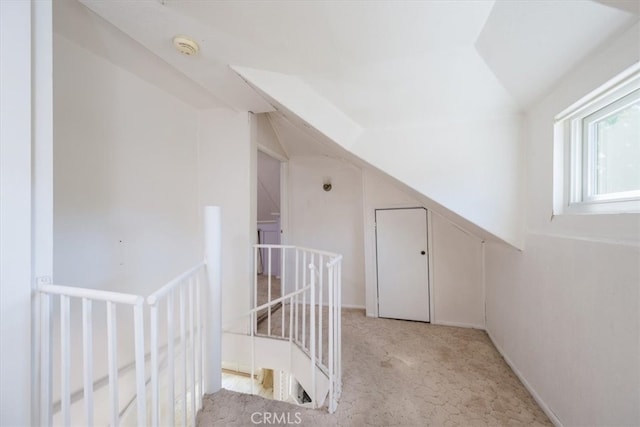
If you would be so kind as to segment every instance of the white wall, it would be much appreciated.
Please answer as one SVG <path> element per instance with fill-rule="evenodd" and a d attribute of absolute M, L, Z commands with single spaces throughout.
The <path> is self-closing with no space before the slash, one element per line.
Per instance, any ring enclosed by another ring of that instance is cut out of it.
<path fill-rule="evenodd" d="M 500 350 L 556 423 L 566 425 L 640 425 L 640 215 L 565 215 L 552 217 L 553 121 L 555 115 L 640 59 L 640 31 L 637 25 L 604 48 L 590 57 L 560 82 L 554 91 L 528 112 L 527 185 L 527 230 L 525 251 L 519 252 L 499 244 L 486 244 L 487 330 Z"/>
<path fill-rule="evenodd" d="M 31 2 L 3 1 L 0 6 L 0 127 L 0 228 L 0 425 L 31 425 L 30 413 L 31 325 L 31 116 Z M 13 43 L 17 36 L 23 43 Z"/>
<path fill-rule="evenodd" d="M 288 183 L 289 205 L 289 244 L 334 252 L 343 255 L 342 284 L 342 301 L 344 306 L 363 307 L 365 303 L 362 207 L 362 175 L 359 169 L 348 163 L 326 157 L 312 156 L 295 156 L 290 158 Z M 332 190 L 328 192 L 323 190 L 324 179 L 331 179 Z"/>
<path fill-rule="evenodd" d="M 484 292 L 482 280 L 482 240 L 466 232 L 434 212 L 430 210 L 431 278 L 431 322 L 435 324 L 444 324 L 480 328 L 484 328 Z M 363 172 L 364 186 L 364 234 L 366 289 L 366 307 L 368 316 L 377 316 L 377 292 L 375 226 L 375 209 L 384 208 L 419 207 L 423 205 L 410 195 L 395 186 L 390 179 L 379 173 L 366 168 Z"/>
<path fill-rule="evenodd" d="M 431 219 L 433 295 L 434 301 L 433 323 L 455 326 L 469 327 L 485 329 L 483 268 L 483 247 L 482 240 L 468 233 L 437 214 L 431 214 Z"/>
<path fill-rule="evenodd" d="M 53 275 L 53 139 L 53 6 L 52 0 L 32 2 L 32 62 L 32 133 L 32 275 L 36 283 L 49 280 Z M 37 406 L 39 402 L 40 360 L 41 353 L 38 341 L 40 332 L 39 322 L 40 314 L 37 305 L 37 299 L 32 299 L 32 356 L 32 424 L 41 423 Z"/>
<path fill-rule="evenodd" d="M 374 211 L 378 208 L 422 206 L 415 199 L 398 189 L 383 175 L 368 169 L 362 171 L 347 162 L 319 156 L 294 156 L 289 161 L 290 232 L 292 244 L 327 250 L 343 254 L 343 303 L 347 306 L 366 307 L 368 316 L 377 316 L 377 281 L 376 277 Z M 482 247 L 481 240 L 462 231 L 447 220 L 434 214 L 432 218 L 433 246 L 432 252 L 433 264 L 434 314 L 433 323 L 448 324 L 484 328 L 484 302 L 482 278 Z M 331 178 L 333 189 L 326 193 L 321 187 L 326 178 Z"/>
<path fill-rule="evenodd" d="M 54 279 L 56 284 L 113 290 L 146 296 L 203 258 L 200 207 L 198 201 L 197 158 L 197 132 L 198 118 L 196 110 L 136 76 L 87 51 L 57 34 L 54 39 Z M 105 335 L 104 305 L 94 304 L 94 329 L 95 379 L 101 378 L 106 372 L 106 341 L 98 338 Z M 119 367 L 133 360 L 133 330 L 126 321 L 132 317 L 128 310 L 118 309 Z M 81 388 L 81 370 L 71 369 L 71 391 Z M 80 325 L 80 305 L 74 305 L 71 312 L 72 325 Z M 120 390 L 120 404 L 125 405 L 134 388 Z M 54 401 L 59 397 L 58 369 L 54 373 Z M 72 348 L 80 344 L 79 328 L 72 332 Z M 81 352 L 72 354 L 72 366 L 81 365 Z M 60 352 L 53 348 L 54 367 Z M 73 418 L 73 423 L 81 423 L 82 418 Z M 76 405 L 82 415 L 81 403 Z"/>
<path fill-rule="evenodd" d="M 527 236 L 527 249 L 521 253 L 501 245 L 487 242 L 487 330 L 504 356 L 563 425 L 639 425 L 640 382 L 639 273 L 640 248 L 554 236 L 531 234 Z"/>
<path fill-rule="evenodd" d="M 253 253 L 252 246 L 256 239 L 256 121 L 253 114 L 222 109 L 200 111 L 199 120 L 199 180 L 200 202 L 202 206 L 211 205 L 221 206 L 222 224 L 222 291 L 223 309 L 222 318 L 223 328 L 231 320 L 248 311 L 250 307 L 250 287 L 253 283 Z"/>
<path fill-rule="evenodd" d="M 194 109 L 132 74 L 81 48 L 61 36 L 56 35 L 54 46 L 55 172 L 54 279 L 57 283 L 121 291 L 146 295 L 200 260 L 203 256 L 197 182 L 197 115 Z"/>

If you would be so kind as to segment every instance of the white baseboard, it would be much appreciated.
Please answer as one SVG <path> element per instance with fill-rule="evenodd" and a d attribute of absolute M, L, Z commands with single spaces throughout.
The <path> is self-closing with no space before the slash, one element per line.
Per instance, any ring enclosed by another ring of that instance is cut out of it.
<path fill-rule="evenodd" d="M 532 396 L 537 403 L 555 426 L 558 427 L 564 427 L 560 420 L 558 418 L 521 373 L 504 352 L 500 346 L 498 345 L 488 329 L 486 329 L 487 334 L 495 347 L 506 362 Z"/>
<path fill-rule="evenodd" d="M 365 306 L 363 305 L 344 304 L 343 305 L 342 303 L 342 308 L 355 309 L 360 309 L 365 310 Z"/>
<path fill-rule="evenodd" d="M 365 305 L 351 304 L 342 304 L 342 308 L 353 309 L 360 309 L 364 310 L 366 309 Z M 309 301 L 304 304 L 300 303 L 302 305 L 310 306 L 308 305 L 310 305 Z M 322 306 L 324 307 L 328 307 L 328 303 L 323 303 Z M 285 305 L 289 305 L 288 301 L 285 301 Z"/>
<path fill-rule="evenodd" d="M 470 328 L 475 329 L 486 330 L 485 329 L 484 325 L 478 324 L 471 324 L 459 322 L 441 321 L 432 321 L 431 324 L 433 325 L 450 326 L 455 327 Z"/>

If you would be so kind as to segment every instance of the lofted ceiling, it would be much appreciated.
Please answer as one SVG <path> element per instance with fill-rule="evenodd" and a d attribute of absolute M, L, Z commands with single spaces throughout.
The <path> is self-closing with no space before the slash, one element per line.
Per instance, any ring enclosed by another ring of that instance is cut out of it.
<path fill-rule="evenodd" d="M 464 113 L 498 117 L 525 110 L 548 91 L 574 65 L 613 35 L 632 25 L 639 18 L 632 2 L 616 0 L 429 1 L 313 1 L 256 0 L 234 1 L 139 0 L 131 1 L 81 0 L 93 13 L 84 12 L 90 19 L 84 26 L 73 23 L 79 16 L 76 0 L 55 1 L 57 9 L 68 9 L 58 15 L 57 31 L 108 57 L 117 64 L 146 75 L 158 85 L 171 88 L 177 85 L 176 71 L 191 81 L 191 86 L 209 92 L 200 99 L 194 95 L 180 95 L 192 99 L 195 106 L 223 106 L 253 112 L 273 112 L 273 107 L 250 88 L 230 69 L 230 65 L 276 72 L 296 76 L 363 128 L 391 128 L 436 121 Z M 176 34 L 187 34 L 199 42 L 202 51 L 196 58 L 185 57 L 174 50 L 170 42 Z M 132 54 L 141 50 L 167 65 L 160 74 L 150 59 L 146 68 Z M 105 20 L 116 27 L 106 31 Z M 74 6 L 61 6 L 57 3 L 70 3 Z"/>
<path fill-rule="evenodd" d="M 502 1 L 495 5 L 476 43 L 476 47 L 493 72 L 517 102 L 520 108 L 525 109 L 551 88 L 561 77 L 598 46 L 637 20 L 637 15 L 593 1 L 571 1 L 541 0 L 534 2 L 524 2 Z"/>
<path fill-rule="evenodd" d="M 216 96 L 186 76 L 178 69 L 170 66 L 164 59 L 145 48 L 132 38 L 75 0 L 55 0 L 53 4 L 54 31 L 56 35 L 62 36 L 73 41 L 85 49 L 106 59 L 120 67 L 126 69 L 155 86 L 159 87 L 185 102 L 197 108 L 214 108 L 225 106 Z"/>
<path fill-rule="evenodd" d="M 587 57 L 638 22 L 638 0 L 429 0 L 331 1 L 245 0 L 241 1 L 185 0 L 55 0 L 54 31 L 199 108 L 225 107 L 240 111 L 269 114 L 269 122 L 289 155 L 322 154 L 366 166 L 354 153 L 368 153 L 377 161 L 399 156 L 396 147 L 429 144 L 434 150 L 447 151 L 450 141 L 457 153 L 479 150 L 473 126 L 460 133 L 463 143 L 447 139 L 450 132 L 443 132 L 438 141 L 428 140 L 422 132 L 472 123 L 517 123 L 521 114 L 552 91 L 557 82 Z M 493 212 L 499 204 L 515 225 L 519 216 L 504 202 L 502 193 L 487 192 L 482 214 L 463 212 L 445 197 L 434 201 L 499 236 L 493 224 L 484 224 L 485 216 L 501 217 Z M 408 152 L 396 161 L 403 172 L 412 165 L 410 186 L 427 197 L 433 197 L 433 175 L 425 175 L 424 164 Z M 185 34 L 199 43 L 201 52 L 191 58 L 178 53 L 172 45 L 173 36 Z M 453 191 L 446 176 L 438 176 L 447 192 L 466 210 L 469 192 L 464 185 Z M 511 153 L 518 141 L 517 131 L 499 129 L 512 145 L 499 147 L 497 154 Z M 509 171 L 518 165 L 494 164 L 493 169 Z M 488 146 L 500 140 L 484 135 Z M 454 174 L 456 162 L 452 162 L 447 171 Z M 448 153 L 431 153 L 432 159 Z M 385 171 L 393 177 L 398 171 Z"/>

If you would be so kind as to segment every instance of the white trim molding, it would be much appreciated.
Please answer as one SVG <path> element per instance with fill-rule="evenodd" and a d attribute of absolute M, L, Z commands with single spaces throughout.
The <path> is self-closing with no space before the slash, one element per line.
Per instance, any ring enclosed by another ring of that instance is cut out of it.
<path fill-rule="evenodd" d="M 494 338 L 487 327 L 486 332 L 494 346 L 521 382 L 553 424 L 557 427 L 564 427 L 563 423 L 560 420 L 547 404 L 527 380 L 503 350 Z"/>
<path fill-rule="evenodd" d="M 553 214 L 585 214 L 630 213 L 640 212 L 640 189 L 614 193 L 599 194 L 596 190 L 596 150 L 594 125 L 597 121 L 637 103 L 640 98 L 640 63 L 637 63 L 563 111 L 555 117 L 554 132 L 554 197 Z"/>

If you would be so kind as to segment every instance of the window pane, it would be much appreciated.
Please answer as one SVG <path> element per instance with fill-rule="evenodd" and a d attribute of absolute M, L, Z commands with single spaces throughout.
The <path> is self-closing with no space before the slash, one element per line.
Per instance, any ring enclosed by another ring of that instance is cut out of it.
<path fill-rule="evenodd" d="M 624 108 L 604 117 L 593 123 L 595 132 L 595 157 L 594 161 L 595 171 L 594 194 L 598 195 L 628 191 L 640 190 L 640 99 Z"/>

